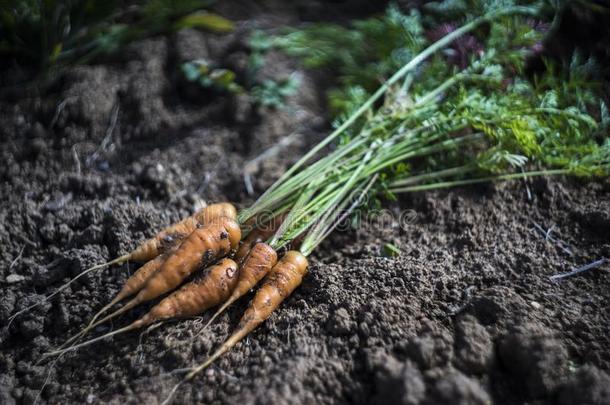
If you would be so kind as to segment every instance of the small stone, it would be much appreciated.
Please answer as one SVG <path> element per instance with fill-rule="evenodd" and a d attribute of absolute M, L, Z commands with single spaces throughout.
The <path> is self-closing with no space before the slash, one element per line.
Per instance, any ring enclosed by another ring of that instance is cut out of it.
<path fill-rule="evenodd" d="M 21 282 L 25 280 L 25 278 L 23 275 L 13 274 L 8 275 L 5 280 L 7 284 L 13 284 Z"/>
<path fill-rule="evenodd" d="M 530 304 L 534 309 L 539 310 L 539 309 L 543 307 L 542 306 L 541 304 L 535 301 L 532 301 Z"/>

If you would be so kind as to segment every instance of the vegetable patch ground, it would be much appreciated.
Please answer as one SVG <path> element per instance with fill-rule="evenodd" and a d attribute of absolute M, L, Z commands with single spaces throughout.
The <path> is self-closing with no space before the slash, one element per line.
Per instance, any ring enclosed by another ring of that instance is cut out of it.
<path fill-rule="evenodd" d="M 241 95 L 223 96 L 195 87 L 181 76 L 181 63 L 203 57 L 238 70 L 246 64 L 245 35 L 252 27 L 271 28 L 322 15 L 331 18 L 355 17 L 343 2 L 329 7 L 310 1 L 294 8 L 270 4 L 249 7 L 249 19 L 230 35 L 216 36 L 189 30 L 136 43 L 108 63 L 67 69 L 42 98 L 32 89 L 3 90 L 0 103 L 0 403 L 155 403 L 162 400 L 182 376 L 168 371 L 192 366 L 204 360 L 232 331 L 251 296 L 232 307 L 209 329 L 195 337 L 209 316 L 166 324 L 148 333 L 133 332 L 61 357 L 56 363 L 35 364 L 40 356 L 80 330 L 88 319 L 114 296 L 135 265 L 115 267 L 88 276 L 52 301 L 6 324 L 11 313 L 35 302 L 83 269 L 128 251 L 152 231 L 190 213 L 199 201 L 231 201 L 244 208 L 328 130 L 324 109 L 325 77 L 299 69 L 295 62 L 272 52 L 261 74 L 276 78 L 296 74 L 301 81 L 298 92 L 281 111 L 259 110 Z M 559 282 L 548 277 L 610 256 L 610 181 L 584 183 L 575 179 L 541 178 L 532 180 L 413 194 L 388 205 L 383 220 L 331 236 L 310 259 L 310 274 L 273 316 L 239 345 L 180 391 L 176 403 L 289 403 L 514 404 L 610 403 L 610 277 L 607 265 Z M 151 307 L 144 306 L 95 331 L 93 337 L 130 323 Z M 223 16 L 245 19 L 244 4 L 223 5 Z M 401 249 L 399 257 L 383 257 L 384 246 L 390 243 Z M 243 172 L 250 172 L 255 194 L 247 194 Z M 255 158 L 279 144 L 279 152 L 257 162 Z"/>

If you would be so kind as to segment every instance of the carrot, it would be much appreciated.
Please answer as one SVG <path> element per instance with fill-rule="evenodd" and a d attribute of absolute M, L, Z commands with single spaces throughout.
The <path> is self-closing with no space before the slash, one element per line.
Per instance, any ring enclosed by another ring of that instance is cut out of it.
<path fill-rule="evenodd" d="M 249 291 L 276 265 L 277 259 L 277 253 L 271 246 L 265 243 L 257 243 L 250 251 L 247 257 L 243 262 L 240 269 L 239 279 L 236 287 L 231 295 L 225 303 L 221 306 L 204 327 L 205 328 L 211 324 L 224 310 L 238 299 Z"/>
<path fill-rule="evenodd" d="M 13 314 L 9 319 L 9 323 L 21 314 L 47 301 L 65 289 L 70 285 L 80 278 L 91 272 L 116 264 L 121 264 L 128 261 L 145 262 L 153 259 L 160 254 L 172 249 L 194 230 L 199 226 L 204 225 L 216 218 L 225 217 L 235 219 L 237 215 L 235 207 L 229 203 L 220 203 L 207 206 L 191 216 L 169 226 L 158 233 L 153 237 L 146 240 L 130 253 L 123 255 L 108 262 L 91 267 L 83 271 L 37 303 L 31 305 Z"/>
<path fill-rule="evenodd" d="M 153 237 L 145 241 L 137 248 L 129 254 L 126 260 L 141 262 L 145 262 L 174 247 L 185 238 L 189 235 L 199 226 L 204 225 L 217 218 L 226 217 L 235 219 L 237 214 L 234 206 L 229 203 L 220 203 L 208 206 L 189 217 L 184 219 L 177 223 L 168 227 Z"/>
<path fill-rule="evenodd" d="M 240 341 L 263 322 L 270 317 L 272 313 L 301 283 L 307 272 L 308 262 L 305 256 L 297 251 L 288 251 L 273 268 L 267 277 L 264 283 L 255 295 L 233 334 L 227 339 L 223 345 L 202 364 L 194 368 L 188 373 L 183 382 L 190 380 L 214 361 L 232 348 Z M 164 403 L 168 403 L 179 384 L 172 391 L 169 398 Z"/>
<path fill-rule="evenodd" d="M 237 263 L 241 263 L 255 245 L 260 242 L 263 242 L 273 235 L 282 223 L 286 216 L 286 214 L 281 214 L 253 229 L 242 241 L 234 257 Z"/>
<path fill-rule="evenodd" d="M 71 347 L 48 353 L 45 357 L 59 354 L 85 346 L 118 334 L 123 333 L 166 320 L 176 318 L 184 318 L 196 315 L 225 301 L 237 284 L 238 265 L 231 259 L 225 258 L 217 264 L 207 269 L 201 276 L 186 284 L 176 291 L 162 300 L 156 305 L 144 316 L 125 327 Z"/>
<path fill-rule="evenodd" d="M 199 268 L 208 266 L 219 258 L 223 257 L 236 248 L 241 237 L 241 230 L 236 221 L 227 217 L 221 217 L 193 231 L 171 255 L 167 258 L 163 264 L 147 281 L 134 298 L 116 311 L 96 323 L 99 324 L 107 321 L 142 303 L 153 299 L 176 288 L 187 277 Z"/>
<path fill-rule="evenodd" d="M 217 203 L 205 207 L 191 216 L 197 220 L 199 224 L 203 225 L 208 223 L 218 218 L 225 217 L 230 218 L 235 220 L 237 217 L 237 213 L 236 209 L 233 204 L 229 203 Z"/>

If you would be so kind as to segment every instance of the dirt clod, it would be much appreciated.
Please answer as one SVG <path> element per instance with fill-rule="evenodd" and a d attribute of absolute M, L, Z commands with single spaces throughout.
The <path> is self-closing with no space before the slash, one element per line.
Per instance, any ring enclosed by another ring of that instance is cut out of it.
<path fill-rule="evenodd" d="M 491 336 L 487 331 L 475 318 L 469 316 L 458 321 L 456 325 L 456 362 L 459 368 L 469 373 L 481 374 L 488 370 L 493 360 L 494 354 L 494 348 Z"/>
<path fill-rule="evenodd" d="M 491 399 L 489 395 L 486 391 L 477 381 L 470 378 L 455 370 L 453 370 L 437 380 L 431 391 L 427 404 L 446 404 L 469 405 L 487 405 L 491 404 Z"/>
<path fill-rule="evenodd" d="M 502 338 L 499 345 L 499 353 L 502 363 L 511 373 L 514 379 L 524 386 L 531 397 L 536 398 L 552 394 L 559 385 L 567 367 L 567 351 L 560 341 L 547 329 L 537 324 L 528 323 L 517 327 L 511 332 Z"/>
<path fill-rule="evenodd" d="M 409 339 L 406 348 L 407 356 L 417 363 L 423 370 L 446 365 L 453 359 L 453 337 L 443 329 L 424 332 L 422 335 L 413 337 Z"/>
<path fill-rule="evenodd" d="M 43 332 L 44 324 L 44 319 L 41 317 L 35 317 L 37 318 L 21 321 L 19 324 L 19 329 L 22 336 L 28 340 L 33 338 L 39 335 Z"/>
<path fill-rule="evenodd" d="M 595 405 L 610 404 L 610 376 L 606 373 L 593 366 L 584 366 L 571 376 L 565 384 L 558 390 L 557 397 L 557 403 L 560 405 L 578 404 Z"/>
<path fill-rule="evenodd" d="M 346 335 L 350 333 L 355 327 L 355 322 L 351 320 L 351 318 L 348 312 L 345 308 L 338 308 L 333 314 L 329 320 L 327 325 L 327 329 L 331 334 L 338 335 Z"/>
<path fill-rule="evenodd" d="M 391 356 L 384 355 L 378 358 L 375 371 L 375 392 L 374 403 L 379 404 L 389 404 L 416 405 L 421 403 L 425 396 L 426 388 L 422 375 L 416 365 L 409 361 L 402 363 Z"/>

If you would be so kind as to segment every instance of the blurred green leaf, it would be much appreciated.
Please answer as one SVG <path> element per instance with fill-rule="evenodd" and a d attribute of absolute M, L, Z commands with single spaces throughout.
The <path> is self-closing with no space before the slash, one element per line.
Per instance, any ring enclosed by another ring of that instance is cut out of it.
<path fill-rule="evenodd" d="M 229 20 L 217 14 L 202 11 L 191 14 L 180 19 L 176 24 L 177 29 L 190 28 L 198 28 L 217 33 L 227 33 L 234 30 L 234 24 Z"/>
<path fill-rule="evenodd" d="M 392 243 L 388 243 L 383 246 L 382 255 L 385 257 L 396 257 L 400 256 L 401 252 L 399 248 L 393 244 Z"/>
<path fill-rule="evenodd" d="M 211 2 L 204 0 L 136 0 L 127 2 L 117 0 L 2 0 L 0 6 L 0 55 L 4 58 L 12 58 L 19 63 L 35 66 L 42 72 L 56 64 L 85 63 L 98 56 L 115 52 L 131 42 L 149 36 L 165 33 L 188 26 L 195 26 L 217 32 L 227 32 L 233 28 L 233 24 L 228 20 L 216 14 L 196 11 L 209 6 Z"/>

